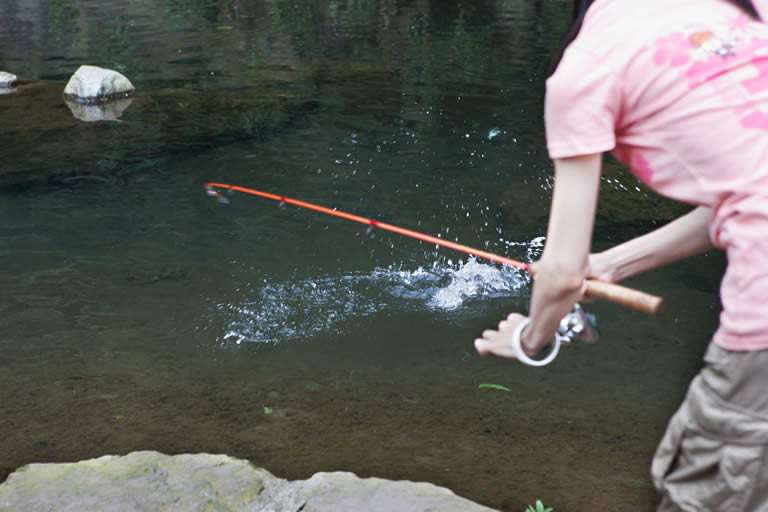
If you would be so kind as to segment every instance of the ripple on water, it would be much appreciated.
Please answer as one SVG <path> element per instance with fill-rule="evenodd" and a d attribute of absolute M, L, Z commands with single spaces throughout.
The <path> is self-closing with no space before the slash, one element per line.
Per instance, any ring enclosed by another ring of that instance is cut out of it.
<path fill-rule="evenodd" d="M 57 295 L 20 294 L 13 294 L 14 299 L 19 303 L 32 306 L 47 307 L 61 307 L 65 302 L 64 297 Z"/>
<path fill-rule="evenodd" d="M 302 339 L 321 333 L 342 332 L 346 320 L 370 316 L 381 310 L 396 310 L 454 312 L 469 308 L 470 303 L 479 299 L 519 296 L 529 281 L 527 274 L 514 268 L 482 263 L 472 259 L 467 262 L 440 264 L 411 270 L 396 266 L 376 269 L 369 273 L 354 273 L 338 276 L 277 283 L 265 282 L 248 297 L 237 303 L 219 302 L 214 306 L 212 316 L 225 319 L 225 332 L 216 338 L 221 347 L 237 345 L 245 342 L 268 343 Z"/>
<path fill-rule="evenodd" d="M 80 271 L 73 265 L 60 265 L 62 266 L 48 268 L 41 270 L 27 272 L 21 276 L 22 282 L 29 285 L 40 284 L 65 284 L 80 276 Z"/>

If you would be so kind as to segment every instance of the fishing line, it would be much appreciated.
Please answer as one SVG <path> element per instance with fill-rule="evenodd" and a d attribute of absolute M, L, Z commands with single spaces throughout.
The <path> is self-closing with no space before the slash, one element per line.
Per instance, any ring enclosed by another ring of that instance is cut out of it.
<path fill-rule="evenodd" d="M 280 195 L 244 187 L 220 183 L 211 182 L 204 185 L 207 194 L 218 199 L 223 202 L 230 202 L 216 188 L 240 192 L 270 199 L 283 203 L 290 204 L 364 224 L 448 248 L 526 271 L 533 275 L 534 273 L 530 265 L 523 262 L 440 238 L 357 215 Z M 664 299 L 656 296 L 617 284 L 588 279 L 586 283 L 586 293 L 592 297 L 604 299 L 648 314 L 657 315 L 664 311 Z"/>

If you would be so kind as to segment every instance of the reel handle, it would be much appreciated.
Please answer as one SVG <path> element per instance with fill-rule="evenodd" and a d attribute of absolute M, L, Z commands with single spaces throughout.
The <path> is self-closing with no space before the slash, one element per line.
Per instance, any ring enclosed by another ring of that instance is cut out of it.
<path fill-rule="evenodd" d="M 658 316 L 664 312 L 666 305 L 664 298 L 650 294 L 618 284 L 589 279 L 586 282 L 586 294 L 594 298 L 599 298 L 651 315 Z"/>

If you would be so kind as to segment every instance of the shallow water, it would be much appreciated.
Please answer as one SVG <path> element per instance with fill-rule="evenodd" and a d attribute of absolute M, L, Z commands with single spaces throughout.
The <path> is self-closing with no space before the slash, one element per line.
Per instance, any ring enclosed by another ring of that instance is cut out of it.
<path fill-rule="evenodd" d="M 15 22 L 0 25 L 0 69 L 14 72 L 27 83 L 0 99 L 0 114 L 15 122 L 0 130 L 0 428 L 0 473 L 30 462 L 69 461 L 148 448 L 165 452 L 222 452 L 246 458 L 284 478 L 305 478 L 318 471 L 349 470 L 364 476 L 431 481 L 488 506 L 516 512 L 539 498 L 557 510 L 652 510 L 656 498 L 647 476 L 650 458 L 667 420 L 681 398 L 716 324 L 722 255 L 710 254 L 632 280 L 632 285 L 668 297 L 668 314 L 656 320 L 603 302 L 587 306 L 600 319 L 601 343 L 568 347 L 550 367 L 538 369 L 474 355 L 471 340 L 513 310 L 526 310 L 530 284 L 526 274 L 407 238 L 269 200 L 234 193 L 224 205 L 205 195 L 203 185 L 210 180 L 253 187 L 373 218 L 526 261 L 534 261 L 541 249 L 552 180 L 541 127 L 541 93 L 548 58 L 563 26 L 564 4 L 556 2 L 337 2 L 190 2 L 157 0 L 118 8 L 103 2 L 2 2 L 0 16 Z M 642 190 L 628 173 L 611 165 L 603 183 L 594 246 L 602 248 L 653 228 L 680 210 Z M 58 95 L 70 73 L 85 62 L 123 71 L 139 90 L 118 123 L 87 124 L 73 118 Z M 482 383 L 502 384 L 512 393 L 477 387 Z"/>

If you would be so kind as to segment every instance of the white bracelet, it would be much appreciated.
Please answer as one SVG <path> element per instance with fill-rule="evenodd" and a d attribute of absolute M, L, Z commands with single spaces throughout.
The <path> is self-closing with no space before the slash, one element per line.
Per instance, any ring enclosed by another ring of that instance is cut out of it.
<path fill-rule="evenodd" d="M 531 366 L 544 366 L 552 362 L 556 357 L 559 351 L 560 345 L 560 339 L 556 336 L 553 342 L 553 346 L 551 351 L 546 358 L 539 360 L 535 360 L 527 356 L 523 350 L 521 344 L 521 335 L 523 330 L 527 327 L 530 322 L 530 318 L 526 318 L 516 328 L 512 335 L 512 347 L 515 357 L 522 363 Z"/>

